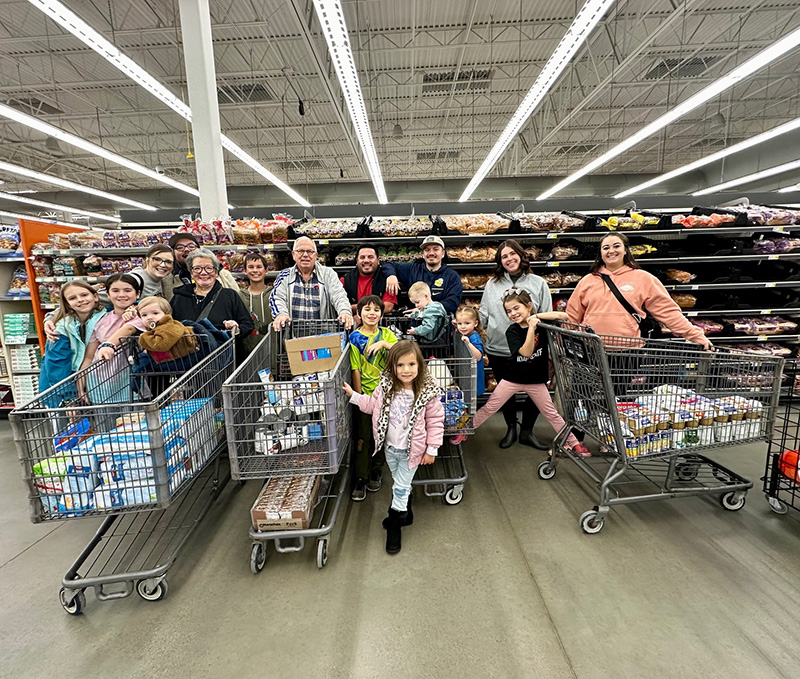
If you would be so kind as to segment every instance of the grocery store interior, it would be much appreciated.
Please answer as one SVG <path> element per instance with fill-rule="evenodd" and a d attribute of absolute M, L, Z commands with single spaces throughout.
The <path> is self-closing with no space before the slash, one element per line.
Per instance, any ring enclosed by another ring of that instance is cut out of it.
<path fill-rule="evenodd" d="M 789 679 L 800 666 L 800 470 L 800 1 L 644 0 L 454 0 L 437 4 L 414 0 L 0 0 L 0 512 L 0 677 L 256 677 L 606 677 Z M 358 245 L 369 242 L 382 262 L 410 270 L 432 240 L 461 284 L 460 303 L 477 309 L 504 274 L 500 243 L 516 240 L 560 312 L 599 256 L 603 237 L 624 233 L 632 255 L 695 335 L 707 337 L 717 351 L 703 351 L 662 320 L 663 339 L 634 341 L 621 388 L 614 351 L 589 329 L 550 330 L 551 394 L 568 427 L 558 432 L 541 416 L 533 432 L 542 449 L 518 441 L 500 447 L 507 428 L 499 412 L 478 429 L 471 418 L 499 383 L 490 366 L 480 372 L 453 329 L 425 356 L 444 403 L 444 439 L 434 464 L 420 467 L 413 483 L 413 524 L 403 527 L 401 553 L 388 555 L 383 520 L 394 498 L 387 468 L 379 489 L 353 501 L 355 417 L 341 386 L 350 379 L 349 347 L 326 343 L 337 317 L 305 333 L 298 322 L 243 351 L 241 338 L 201 341 L 180 370 L 153 377 L 141 363 L 145 344 L 119 342 L 112 376 L 80 359 L 55 380 L 46 327 L 69 283 L 103 289 L 109 276 L 150 269 L 154 245 L 178 259 L 178 233 L 213 253 L 219 282 L 249 290 L 246 255 L 262 254 L 267 290 L 298 258 L 293 241 L 310 236 L 322 265 L 343 276 L 355 270 Z M 127 487 L 106 467 L 123 455 L 137 482 Z M 570 424 L 592 451 L 588 458 L 564 446 Z M 313 351 L 314 378 L 292 362 Z"/>

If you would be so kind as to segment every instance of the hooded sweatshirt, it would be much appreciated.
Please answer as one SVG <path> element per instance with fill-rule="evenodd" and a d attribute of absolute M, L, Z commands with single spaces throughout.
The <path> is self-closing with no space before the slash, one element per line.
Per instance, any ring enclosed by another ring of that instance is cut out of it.
<path fill-rule="evenodd" d="M 486 283 L 480 305 L 479 316 L 482 326 L 486 331 L 485 351 L 489 354 L 507 357 L 511 356 L 506 337 L 506 330 L 511 324 L 503 305 L 503 294 L 512 287 L 527 291 L 530 295 L 532 300 L 534 313 L 542 313 L 552 311 L 552 298 L 547 283 L 539 276 L 531 273 L 521 275 L 514 284 L 507 271 L 499 282 L 493 278 Z"/>
<path fill-rule="evenodd" d="M 627 301 L 642 316 L 650 315 L 674 333 L 698 344 L 705 338 L 703 331 L 690 323 L 659 280 L 647 271 L 624 266 L 612 273 L 603 266 L 597 273 L 608 274 Z M 625 310 L 599 275 L 589 274 L 578 283 L 568 302 L 567 313 L 572 322 L 591 326 L 599 335 L 613 335 L 629 337 L 640 337 L 637 321 Z"/>
<path fill-rule="evenodd" d="M 252 334 L 243 339 L 245 349 L 249 354 L 268 332 L 269 326 L 273 320 L 269 303 L 269 299 L 272 289 L 268 287 L 260 293 L 255 294 L 246 289 L 240 290 L 238 294 L 251 315 L 255 328 Z"/>

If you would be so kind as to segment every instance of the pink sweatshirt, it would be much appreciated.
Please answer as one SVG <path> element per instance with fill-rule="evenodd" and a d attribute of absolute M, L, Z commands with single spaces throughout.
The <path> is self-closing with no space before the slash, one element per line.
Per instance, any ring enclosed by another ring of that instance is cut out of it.
<path fill-rule="evenodd" d="M 662 323 L 674 333 L 696 343 L 703 341 L 704 332 L 690 323 L 659 280 L 647 271 L 624 266 L 612 273 L 603 266 L 598 273 L 609 274 L 621 293 L 637 312 L 643 315 L 643 310 Z M 580 281 L 569 299 L 566 311 L 571 321 L 591 326 L 599 334 L 632 337 L 640 336 L 637 322 L 622 306 L 599 275 L 589 274 Z"/>

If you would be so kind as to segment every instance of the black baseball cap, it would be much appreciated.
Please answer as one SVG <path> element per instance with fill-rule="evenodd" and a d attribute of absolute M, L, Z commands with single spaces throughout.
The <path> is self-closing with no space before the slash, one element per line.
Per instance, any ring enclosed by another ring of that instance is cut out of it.
<path fill-rule="evenodd" d="M 180 240 L 188 239 L 195 243 L 200 248 L 200 244 L 196 238 L 193 234 L 186 232 L 179 232 L 173 234 L 170 238 L 168 242 L 170 248 L 174 249 L 177 242 Z"/>

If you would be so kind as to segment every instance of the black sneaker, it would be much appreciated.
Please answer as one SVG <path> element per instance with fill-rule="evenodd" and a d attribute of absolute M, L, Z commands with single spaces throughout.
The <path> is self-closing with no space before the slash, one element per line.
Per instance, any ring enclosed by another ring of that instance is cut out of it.
<path fill-rule="evenodd" d="M 358 478 L 353 489 L 351 493 L 351 500 L 358 502 L 366 500 L 366 480 L 362 478 Z"/>
<path fill-rule="evenodd" d="M 367 490 L 371 492 L 376 492 L 380 490 L 382 486 L 382 473 L 379 467 L 370 472 L 369 480 L 367 486 Z"/>

